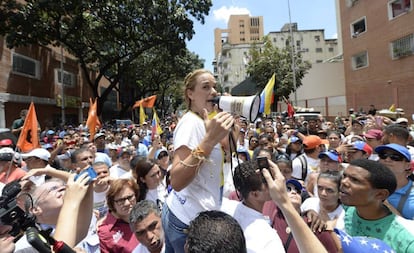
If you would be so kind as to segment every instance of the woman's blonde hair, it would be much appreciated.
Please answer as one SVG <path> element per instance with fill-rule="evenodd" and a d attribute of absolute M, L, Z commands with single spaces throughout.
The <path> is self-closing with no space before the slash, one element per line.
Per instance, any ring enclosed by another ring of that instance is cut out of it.
<path fill-rule="evenodd" d="M 191 101 L 187 94 L 187 90 L 193 90 L 197 83 L 197 77 L 203 74 L 208 73 L 212 75 L 214 74 L 210 71 L 205 69 L 198 69 L 193 71 L 188 74 L 187 75 L 184 80 L 184 98 L 188 109 L 191 109 Z"/>

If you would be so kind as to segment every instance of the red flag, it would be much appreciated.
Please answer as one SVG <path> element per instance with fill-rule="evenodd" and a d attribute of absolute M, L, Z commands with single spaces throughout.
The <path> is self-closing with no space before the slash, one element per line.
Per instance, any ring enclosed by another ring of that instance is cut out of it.
<path fill-rule="evenodd" d="M 35 108 L 33 102 L 31 102 L 28 112 L 25 119 L 23 127 L 18 140 L 17 143 L 17 147 L 23 152 L 28 152 L 36 148 L 39 148 L 40 146 L 38 131 L 38 123 Z"/>
<path fill-rule="evenodd" d="M 90 104 L 87 121 L 86 120 L 86 124 L 89 130 L 90 136 L 90 141 L 92 141 L 96 132 L 96 127 L 101 127 L 101 124 L 97 115 L 97 98 L 93 103 L 91 98 L 90 97 Z"/>
<path fill-rule="evenodd" d="M 141 106 L 142 105 L 143 107 L 152 108 L 154 107 L 157 96 L 158 95 L 154 95 L 140 100 L 135 103 L 132 108 L 134 109 Z"/>
<path fill-rule="evenodd" d="M 291 118 L 293 117 L 295 112 L 293 107 L 289 101 L 287 101 L 287 112 L 289 117 Z"/>

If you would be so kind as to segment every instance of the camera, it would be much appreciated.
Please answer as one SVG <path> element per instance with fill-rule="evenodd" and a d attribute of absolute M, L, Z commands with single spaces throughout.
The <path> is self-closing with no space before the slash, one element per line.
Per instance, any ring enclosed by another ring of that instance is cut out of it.
<path fill-rule="evenodd" d="M 50 235 L 51 230 L 41 230 L 37 227 L 36 218 L 33 214 L 26 212 L 17 205 L 17 197 L 21 190 L 20 182 L 16 180 L 9 183 L 4 187 L 0 200 L 0 224 L 11 226 L 12 228 L 9 234 L 14 237 L 16 241 L 22 237 L 26 233 L 28 242 L 39 252 L 52 253 L 50 245 L 53 245 L 54 252 L 61 253 L 74 253 L 74 251 L 63 242 L 56 242 Z"/>
<path fill-rule="evenodd" d="M 264 168 L 269 169 L 269 167 L 268 158 L 266 157 L 257 157 L 257 161 L 259 169 L 262 170 Z"/>

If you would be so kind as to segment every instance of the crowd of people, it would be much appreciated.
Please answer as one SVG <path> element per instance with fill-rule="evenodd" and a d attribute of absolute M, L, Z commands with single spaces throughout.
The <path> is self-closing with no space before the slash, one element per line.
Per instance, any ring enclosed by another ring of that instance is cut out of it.
<path fill-rule="evenodd" d="M 39 133 L 42 147 L 23 153 L 17 151 L 12 140 L 0 140 L 0 186 L 4 191 L 17 180 L 22 189 L 15 199 L 18 207 L 33 216 L 38 230 L 49 230 L 53 238 L 77 252 L 156 253 L 247 252 L 251 253 L 282 252 L 376 252 L 414 252 L 414 205 L 413 166 L 414 162 L 413 131 L 405 118 L 392 119 L 378 115 L 371 109 L 369 114 L 355 114 L 352 110 L 348 116 L 330 121 L 321 116 L 312 118 L 262 117 L 251 123 L 242 117 L 218 109 L 211 101 L 218 95 L 213 74 L 201 68 L 188 74 L 184 81 L 184 97 L 188 110 L 179 117 L 169 117 L 162 120 L 162 135 L 153 132 L 149 123 L 113 126 L 107 124 L 92 137 L 84 126 L 42 129 Z M 9 205 L 0 207 L 0 252 L 38 252 L 27 235 L 12 233 L 16 225 L 4 217 Z M 18 137 L 23 126 L 25 110 L 11 128 Z M 59 252 L 57 245 L 50 245 L 54 252 Z M 257 163 L 258 157 L 268 163 Z"/>

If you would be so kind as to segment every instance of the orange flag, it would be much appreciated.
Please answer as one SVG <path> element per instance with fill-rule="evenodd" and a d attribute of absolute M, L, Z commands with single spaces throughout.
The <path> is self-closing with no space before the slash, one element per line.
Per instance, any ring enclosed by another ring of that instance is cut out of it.
<path fill-rule="evenodd" d="M 90 99 L 90 104 L 87 121 L 86 122 L 86 126 L 88 127 L 90 135 L 90 141 L 92 141 L 96 132 L 96 127 L 101 127 L 101 124 L 97 115 L 97 99 L 93 102 L 91 98 Z"/>
<path fill-rule="evenodd" d="M 149 108 L 153 108 L 154 107 L 157 96 L 158 95 L 154 95 L 140 100 L 135 103 L 132 108 L 134 109 L 141 106 Z"/>
<path fill-rule="evenodd" d="M 17 147 L 23 152 L 28 152 L 36 148 L 39 148 L 40 146 L 38 131 L 38 122 L 35 109 L 33 102 L 31 102 L 23 127 L 18 140 L 17 143 Z"/>

